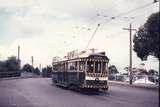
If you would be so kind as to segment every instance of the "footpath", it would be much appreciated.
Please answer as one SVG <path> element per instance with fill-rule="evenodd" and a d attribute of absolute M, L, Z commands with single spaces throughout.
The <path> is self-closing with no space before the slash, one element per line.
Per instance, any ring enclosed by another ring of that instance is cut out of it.
<path fill-rule="evenodd" d="M 134 84 L 134 83 L 131 85 L 127 82 L 113 81 L 109 81 L 108 84 L 110 85 L 114 85 L 125 86 L 132 87 L 143 88 L 148 89 L 159 90 L 159 84 L 154 84 L 156 85 L 150 84 Z"/>

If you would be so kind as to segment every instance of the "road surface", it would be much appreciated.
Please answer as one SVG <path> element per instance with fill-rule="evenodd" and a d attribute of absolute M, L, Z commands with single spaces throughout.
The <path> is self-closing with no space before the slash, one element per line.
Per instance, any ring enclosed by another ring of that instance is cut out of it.
<path fill-rule="evenodd" d="M 50 78 L 25 78 L 27 79 L 22 79 L 6 80 L 0 81 L 0 107 L 158 107 L 159 101 L 159 92 L 155 90 L 144 89 L 142 88 L 131 87 L 116 85 L 111 85 L 109 89 L 108 93 L 100 92 L 102 93 L 96 94 L 88 94 L 84 93 L 76 92 L 58 87 L 52 85 L 51 80 Z"/>

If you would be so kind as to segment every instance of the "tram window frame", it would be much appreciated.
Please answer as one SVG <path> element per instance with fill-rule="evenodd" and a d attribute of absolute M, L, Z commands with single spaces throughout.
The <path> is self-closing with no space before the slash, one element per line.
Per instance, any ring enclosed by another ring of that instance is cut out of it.
<path fill-rule="evenodd" d="M 61 63 L 61 72 L 64 72 L 65 70 L 65 63 Z"/>
<path fill-rule="evenodd" d="M 79 64 L 79 71 L 84 71 L 85 69 L 85 62 L 84 61 L 80 61 Z"/>
<path fill-rule="evenodd" d="M 58 69 L 57 65 L 53 65 L 53 69 L 54 73 L 56 71 L 58 71 Z"/>
<path fill-rule="evenodd" d="M 95 64 L 95 73 L 101 73 L 101 62 L 96 61 Z"/>
<path fill-rule="evenodd" d="M 77 70 L 77 61 L 73 61 L 75 62 L 69 62 L 68 65 L 68 70 L 72 71 Z"/>
<path fill-rule="evenodd" d="M 102 71 L 103 73 L 107 73 L 106 66 L 107 68 L 107 64 L 108 63 L 104 62 L 102 64 Z"/>
<path fill-rule="evenodd" d="M 94 62 L 92 61 L 88 61 L 87 64 L 87 73 L 93 73 L 94 71 Z"/>

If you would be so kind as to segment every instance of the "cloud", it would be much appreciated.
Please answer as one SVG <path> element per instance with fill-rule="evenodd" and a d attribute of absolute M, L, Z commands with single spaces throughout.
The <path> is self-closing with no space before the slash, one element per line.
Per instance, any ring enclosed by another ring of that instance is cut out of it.
<path fill-rule="evenodd" d="M 115 0 L 117 1 L 109 0 L 71 0 L 69 1 L 63 0 L 5 0 L 0 0 L 0 33 L 1 31 L 0 40 L 1 57 L 7 57 L 11 55 L 17 55 L 17 46 L 20 45 L 21 47 L 21 58 L 23 63 L 31 62 L 30 56 L 34 56 L 35 61 L 35 65 L 39 65 L 40 62 L 44 65 L 51 64 L 52 58 L 54 56 L 60 55 L 61 56 L 65 55 L 67 52 L 76 49 L 81 50 L 85 49 L 88 42 L 98 23 L 101 23 L 101 25 L 92 41 L 89 46 L 89 48 L 97 48 L 100 50 L 105 50 L 110 59 L 111 63 L 115 64 L 119 67 L 122 68 L 128 65 L 129 58 L 128 53 L 129 48 L 128 45 L 128 32 L 121 29 L 124 27 L 128 27 L 130 22 L 133 22 L 133 27 L 137 29 L 141 25 L 142 25 L 150 14 L 157 11 L 157 5 L 152 5 L 144 9 L 139 10 L 129 14 L 124 17 L 131 17 L 136 16 L 135 19 L 126 18 L 120 17 L 114 20 L 110 20 L 110 18 L 117 15 L 133 9 L 137 7 L 148 3 L 153 0 L 143 0 L 139 1 L 137 0 L 133 1 L 129 0 Z M 133 60 L 134 58 L 134 66 L 138 66 L 141 62 L 134 53 Z M 145 65 L 157 69 L 157 67 L 148 65 L 154 61 L 149 59 L 149 63 Z M 157 61 L 153 64 L 157 66 Z"/>

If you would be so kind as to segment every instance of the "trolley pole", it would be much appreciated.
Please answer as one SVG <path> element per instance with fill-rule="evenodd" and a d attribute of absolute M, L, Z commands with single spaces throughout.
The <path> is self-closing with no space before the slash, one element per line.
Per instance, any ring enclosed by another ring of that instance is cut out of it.
<path fill-rule="evenodd" d="M 128 30 L 130 32 L 129 35 L 129 67 L 130 77 L 130 81 L 129 82 L 131 86 L 132 84 L 133 75 L 132 70 L 132 31 L 136 31 L 136 29 L 132 29 L 132 24 L 130 24 L 129 28 L 123 28 L 123 30 Z"/>

